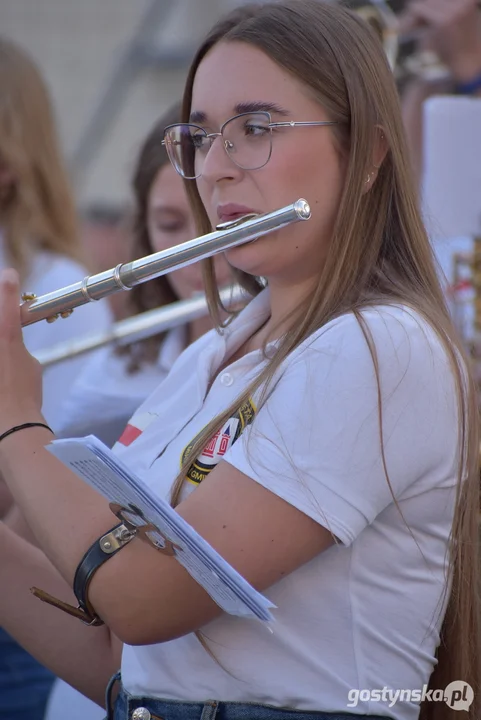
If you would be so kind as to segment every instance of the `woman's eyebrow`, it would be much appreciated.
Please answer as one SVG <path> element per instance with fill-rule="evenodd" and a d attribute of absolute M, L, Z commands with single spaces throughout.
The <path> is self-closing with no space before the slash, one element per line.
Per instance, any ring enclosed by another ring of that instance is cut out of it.
<path fill-rule="evenodd" d="M 276 103 L 265 101 L 256 101 L 254 102 L 243 102 L 236 105 L 234 109 L 237 113 L 260 112 L 273 112 L 283 116 L 291 115 L 289 111 Z"/>
<path fill-rule="evenodd" d="M 193 111 L 190 115 L 190 122 L 195 123 L 202 123 L 206 121 L 208 116 L 204 113 L 200 111 Z"/>
<path fill-rule="evenodd" d="M 276 103 L 267 101 L 251 101 L 249 102 L 242 102 L 235 105 L 233 109 L 235 115 L 236 114 L 255 112 L 272 112 L 282 116 L 288 116 L 292 113 Z M 193 111 L 190 116 L 190 122 L 195 123 L 205 123 L 207 120 L 207 114 L 201 111 Z"/>
<path fill-rule="evenodd" d="M 182 215 L 182 211 L 177 207 L 166 204 L 159 202 L 158 204 L 154 204 L 151 209 L 152 214 L 156 215 L 173 214 L 178 215 Z"/>

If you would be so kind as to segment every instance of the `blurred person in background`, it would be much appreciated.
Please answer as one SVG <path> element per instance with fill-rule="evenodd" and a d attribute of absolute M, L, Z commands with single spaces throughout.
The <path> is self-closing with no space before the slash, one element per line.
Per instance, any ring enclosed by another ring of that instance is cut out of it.
<path fill-rule="evenodd" d="M 481 14 L 476 0 L 410 0 L 401 18 L 401 31 L 419 30 L 418 52 L 429 51 L 434 53 L 445 67 L 449 77 L 439 80 L 414 79 L 403 90 L 403 115 L 414 166 L 419 182 L 422 178 L 423 136 L 422 111 L 425 100 L 434 95 L 445 94 L 458 94 L 481 98 Z"/>
<path fill-rule="evenodd" d="M 13 266 L 19 272 L 23 288 L 40 295 L 81 280 L 89 273 L 82 263 L 82 253 L 77 233 L 76 214 L 59 148 L 52 108 L 47 88 L 36 65 L 23 50 L 7 39 L 0 37 L 0 268 Z M 53 676 L 39 665 L 0 628 L 0 720 L 35 720 L 42 718 Z M 111 321 L 110 311 L 104 302 L 78 309 L 68 321 L 58 321 L 52 325 L 37 323 L 24 329 L 24 342 L 32 353 L 59 342 L 98 330 L 107 329 Z M 53 427 L 57 427 L 60 409 L 67 392 L 85 359 L 81 358 L 49 369 L 44 373 L 43 392 L 43 411 Z M 11 500 L 2 486 L 0 513 L 6 514 Z"/>
<path fill-rule="evenodd" d="M 212 327 L 212 322 L 208 314 L 198 319 L 147 339 L 121 347 L 107 347 L 96 353 L 74 385 L 65 403 L 59 431 L 62 436 L 81 435 L 91 432 L 110 445 L 118 439 L 127 422 L 136 410 L 163 379 L 182 350 Z M 162 143 L 166 126 L 179 122 L 181 107 L 177 104 L 156 123 L 141 147 L 132 179 L 132 186 L 135 204 L 132 257 L 135 259 L 173 247 L 196 237 L 195 224 L 181 178 L 171 165 Z M 138 285 L 125 295 L 130 315 L 135 315 L 188 298 L 203 291 L 201 264 L 196 263 L 149 282 Z M 216 282 L 221 288 L 233 280 L 228 265 L 222 254 L 215 259 Z"/>

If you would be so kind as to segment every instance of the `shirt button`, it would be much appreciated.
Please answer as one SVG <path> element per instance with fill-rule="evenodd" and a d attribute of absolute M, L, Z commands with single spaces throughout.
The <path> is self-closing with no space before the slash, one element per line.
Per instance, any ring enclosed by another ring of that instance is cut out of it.
<path fill-rule="evenodd" d="M 234 379 L 230 373 L 224 373 L 223 375 L 222 373 L 220 380 L 222 384 L 226 386 L 230 386 L 234 383 Z"/>

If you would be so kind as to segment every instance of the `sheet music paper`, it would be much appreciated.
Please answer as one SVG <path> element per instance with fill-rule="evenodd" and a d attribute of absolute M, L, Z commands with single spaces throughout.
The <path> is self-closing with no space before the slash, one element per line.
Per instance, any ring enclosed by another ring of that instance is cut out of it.
<path fill-rule="evenodd" d="M 256 590 L 233 568 L 163 499 L 159 497 L 108 448 L 93 435 L 84 438 L 58 439 L 47 445 L 47 449 L 84 481 L 95 489 L 110 502 L 116 503 L 126 508 L 133 506 L 142 512 L 142 516 L 129 512 L 128 519 L 138 527 L 149 522 L 162 533 L 150 532 L 148 537 L 161 547 L 165 545 L 163 536 L 175 545 L 175 557 L 223 610 L 230 614 L 269 622 L 275 620 L 269 609 L 277 607 Z"/>
<path fill-rule="evenodd" d="M 470 258 L 474 248 L 474 238 L 481 236 L 481 98 L 453 96 L 432 97 L 423 104 L 423 163 L 422 196 L 424 219 L 440 269 L 440 276 L 454 321 L 459 331 L 469 343 L 475 336 L 474 317 L 474 290 L 471 283 L 472 272 L 471 263 L 459 261 L 463 257 Z"/>
<path fill-rule="evenodd" d="M 430 236 L 438 240 L 481 235 L 481 99 L 475 98 L 442 96 L 431 98 L 423 104 L 423 159 L 424 173 L 422 187 L 424 217 Z"/>

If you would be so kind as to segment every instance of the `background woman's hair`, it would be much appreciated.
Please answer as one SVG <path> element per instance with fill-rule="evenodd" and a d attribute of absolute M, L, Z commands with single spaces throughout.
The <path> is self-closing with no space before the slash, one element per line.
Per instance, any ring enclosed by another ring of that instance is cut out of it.
<path fill-rule="evenodd" d="M 443 688 L 453 680 L 461 679 L 473 686 L 475 698 L 467 717 L 478 720 L 481 714 L 480 669 L 478 519 L 479 505 L 478 412 L 475 385 L 468 369 L 469 365 L 446 308 L 430 244 L 423 225 L 408 152 L 396 86 L 383 49 L 374 32 L 356 14 L 336 4 L 312 0 L 287 0 L 240 7 L 218 22 L 195 55 L 187 78 L 181 120 L 189 121 L 195 72 L 206 53 L 219 42 L 244 42 L 261 50 L 302 84 L 338 124 L 330 130 L 346 166 L 345 182 L 329 251 L 315 291 L 292 315 L 291 327 L 258 377 L 227 410 L 210 422 L 192 448 L 173 487 L 171 503 L 177 505 L 190 463 L 199 455 L 211 437 L 254 392 L 262 391 L 258 405 L 264 403 L 271 378 L 295 347 L 328 322 L 346 311 L 355 314 L 365 335 L 379 383 L 376 349 L 360 311 L 371 305 L 403 303 L 420 313 L 436 330 L 449 358 L 456 384 L 459 413 L 459 476 L 456 507 L 449 554 L 449 602 L 442 630 L 437 667 L 431 678 L 431 687 Z M 365 180 L 373 165 L 374 147 L 381 126 L 389 149 L 371 189 L 365 193 Z M 199 235 L 211 229 L 194 181 L 185 182 L 195 214 Z M 205 261 L 206 290 L 213 319 L 220 326 L 220 302 L 216 286 L 211 281 L 212 261 Z M 458 716 L 444 703 L 434 702 L 423 705 L 420 717 L 446 720 Z M 260 281 L 238 272 L 238 279 L 251 293 L 260 289 Z M 379 386 L 380 451 L 384 457 L 382 438 L 382 392 Z"/>
<path fill-rule="evenodd" d="M 153 253 L 148 228 L 148 203 L 151 189 L 160 170 L 170 162 L 162 142 L 165 127 L 180 121 L 180 103 L 175 103 L 156 123 L 141 146 L 132 178 L 132 188 L 135 202 L 133 224 L 132 258 L 135 259 Z M 155 280 L 135 286 L 129 294 L 127 307 L 132 315 L 134 315 L 172 303 L 179 299 L 172 288 L 166 275 Z M 119 348 L 118 353 L 129 357 L 128 369 L 131 373 L 138 371 L 143 363 L 156 363 L 159 353 L 160 347 L 165 338 L 166 333 L 161 333 L 151 338 Z"/>
<path fill-rule="evenodd" d="M 82 259 L 81 247 L 78 240 L 76 214 L 67 176 L 61 156 L 49 94 L 38 68 L 26 52 L 8 40 L 0 37 L 0 164 L 12 174 L 13 181 L 10 187 L 3 191 L 0 200 L 0 226 L 5 242 L 8 259 L 24 279 L 29 269 L 29 259 L 36 248 L 55 252 L 74 259 Z"/>

